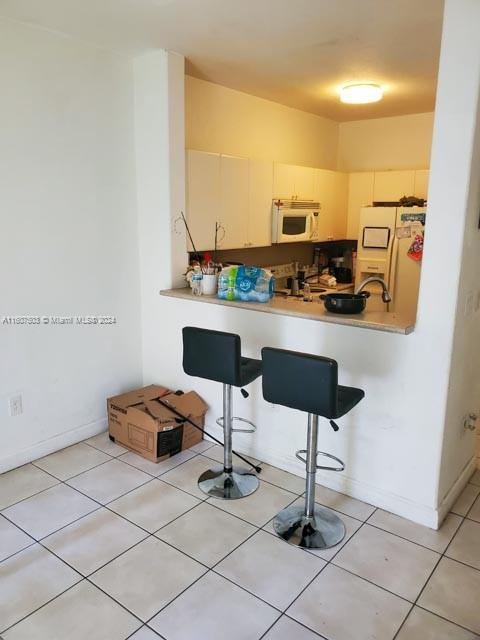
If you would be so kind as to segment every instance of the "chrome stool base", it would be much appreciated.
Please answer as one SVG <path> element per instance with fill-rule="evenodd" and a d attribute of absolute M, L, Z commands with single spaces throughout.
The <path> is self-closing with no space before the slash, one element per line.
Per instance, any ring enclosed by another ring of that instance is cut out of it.
<path fill-rule="evenodd" d="M 314 518 L 305 517 L 305 505 L 290 505 L 275 516 L 273 526 L 277 535 L 290 544 L 309 549 L 326 549 L 334 546 L 341 542 L 345 536 L 346 532 L 344 524 L 330 509 L 314 505 Z"/>
<path fill-rule="evenodd" d="M 201 490 L 210 497 L 222 499 L 236 499 L 245 497 L 255 492 L 259 485 L 259 480 L 256 475 L 247 469 L 236 467 L 230 472 L 225 472 L 223 467 L 216 467 L 218 468 L 208 470 L 201 474 L 198 481 L 198 485 Z"/>

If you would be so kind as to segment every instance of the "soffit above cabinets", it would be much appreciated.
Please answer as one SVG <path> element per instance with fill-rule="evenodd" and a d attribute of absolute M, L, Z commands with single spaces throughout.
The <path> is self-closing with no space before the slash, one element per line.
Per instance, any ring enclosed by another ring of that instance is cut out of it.
<path fill-rule="evenodd" d="M 177 52 L 187 57 L 187 72 L 191 75 L 270 100 L 340 121 L 354 120 L 432 111 L 434 106 L 444 0 L 341 0 L 267 0 L 238 2 L 233 0 L 43 0 L 1 0 L 0 15 L 74 36 L 101 47 L 114 50 L 128 56 L 138 56 L 160 47 Z M 344 105 L 338 100 L 338 86 L 352 81 L 374 82 L 386 87 L 384 100 L 370 105 Z"/>

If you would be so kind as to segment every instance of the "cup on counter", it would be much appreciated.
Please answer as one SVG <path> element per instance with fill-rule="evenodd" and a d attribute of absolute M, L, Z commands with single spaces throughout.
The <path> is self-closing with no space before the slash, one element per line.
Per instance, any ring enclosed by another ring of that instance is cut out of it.
<path fill-rule="evenodd" d="M 202 293 L 205 295 L 217 295 L 217 278 L 218 278 L 217 274 L 204 274 L 202 281 Z"/>

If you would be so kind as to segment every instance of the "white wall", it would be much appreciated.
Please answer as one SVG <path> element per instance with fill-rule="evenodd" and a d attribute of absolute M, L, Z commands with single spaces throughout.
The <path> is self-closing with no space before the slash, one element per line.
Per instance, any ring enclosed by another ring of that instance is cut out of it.
<path fill-rule="evenodd" d="M 427 169 L 430 165 L 430 158 L 434 113 L 424 113 L 410 115 L 340 123 L 339 128 L 338 159 L 338 170 L 351 172 L 358 171 L 402 169 Z"/>
<path fill-rule="evenodd" d="M 182 286 L 185 282 L 182 275 L 187 263 L 185 232 L 184 226 L 178 219 L 180 212 L 185 210 L 185 178 L 184 57 L 164 50 L 160 50 L 134 59 L 135 95 L 136 165 L 140 260 L 140 279 L 142 306 L 143 375 L 145 384 L 161 382 L 162 378 L 157 375 L 159 362 L 164 361 L 163 344 L 163 327 L 166 321 L 159 293 L 159 289 L 171 286 Z"/>
<path fill-rule="evenodd" d="M 330 169 L 337 169 L 338 124 L 334 121 L 205 81 L 186 76 L 186 147 L 194 149 L 283 162 Z"/>
<path fill-rule="evenodd" d="M 463 429 L 463 418 L 470 412 L 480 412 L 480 308 L 475 308 L 480 302 L 480 232 L 479 228 L 480 210 L 480 134 L 479 115 L 480 43 L 478 37 L 478 26 L 480 22 L 480 4 L 475 0 L 461 0 L 459 9 L 450 1 L 446 9 L 446 29 L 443 42 L 441 74 L 439 80 L 439 105 L 435 128 L 433 176 L 437 182 L 443 174 L 444 184 L 437 187 L 436 193 L 443 198 L 434 203 L 446 211 L 456 222 L 436 240 L 449 257 L 453 246 L 454 255 L 461 250 L 461 260 L 448 261 L 447 283 L 442 277 L 447 292 L 458 288 L 458 300 L 451 319 L 454 324 L 454 336 L 449 383 L 449 388 L 439 485 L 439 500 L 442 500 L 455 480 L 463 470 L 471 468 L 475 455 L 475 434 Z M 439 139 L 449 140 L 449 157 L 436 152 Z"/>
<path fill-rule="evenodd" d="M 141 383 L 141 373 L 137 235 L 135 206 L 133 132 L 133 83 L 130 63 L 117 55 L 56 34 L 0 20 L 0 191 L 1 195 L 0 270 L 0 315 L 82 315 L 105 314 L 116 316 L 117 322 L 114 326 L 15 326 L 0 324 L 0 471 L 94 434 L 105 427 L 105 397 Z M 7 399 L 13 393 L 23 394 L 24 415 L 10 418 Z"/>

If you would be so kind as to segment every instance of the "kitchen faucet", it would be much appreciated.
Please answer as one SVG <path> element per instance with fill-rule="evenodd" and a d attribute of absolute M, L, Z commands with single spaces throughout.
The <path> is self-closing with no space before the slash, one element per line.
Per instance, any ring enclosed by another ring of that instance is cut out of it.
<path fill-rule="evenodd" d="M 358 294 L 363 290 L 366 285 L 372 282 L 379 282 L 382 286 L 382 299 L 384 303 L 389 303 L 392 299 L 390 294 L 386 283 L 383 279 L 378 276 L 371 276 L 364 280 L 358 287 L 354 293 Z"/>

